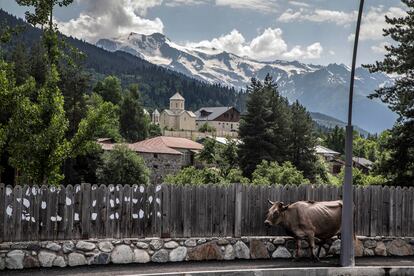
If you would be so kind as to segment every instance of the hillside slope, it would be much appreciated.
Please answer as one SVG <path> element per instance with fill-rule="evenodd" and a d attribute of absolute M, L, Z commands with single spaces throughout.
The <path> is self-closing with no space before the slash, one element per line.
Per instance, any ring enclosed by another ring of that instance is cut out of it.
<path fill-rule="evenodd" d="M 271 62 L 262 62 L 213 49 L 184 47 L 173 42 L 162 34 L 157 33 L 150 35 L 145 35 L 134 33 L 116 38 L 99 40 L 96 45 L 109 51 L 123 51 L 142 58 L 150 62 L 209 83 L 218 83 L 240 89 L 244 89 L 252 77 L 263 79 L 267 73 L 271 74 L 277 82 L 282 95 L 286 96 L 290 101 L 299 100 L 308 110 L 323 113 L 343 120 L 347 119 L 347 106 L 350 75 L 350 69 L 342 64 L 332 64 L 325 66 L 301 63 L 297 61 L 284 61 L 278 60 Z M 366 97 L 379 87 L 392 83 L 392 79 L 386 75 L 381 73 L 370 74 L 365 68 L 358 68 L 356 73 L 354 120 L 356 124 L 372 132 L 378 132 L 392 126 L 395 121 L 396 117 L 384 104 L 378 101 L 371 100 Z"/>

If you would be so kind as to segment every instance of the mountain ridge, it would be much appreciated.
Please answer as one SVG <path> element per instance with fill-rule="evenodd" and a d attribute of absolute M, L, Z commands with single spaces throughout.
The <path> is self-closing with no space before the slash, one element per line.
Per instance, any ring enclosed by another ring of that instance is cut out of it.
<path fill-rule="evenodd" d="M 262 62 L 215 49 L 187 47 L 176 44 L 162 34 L 143 35 L 134 33 L 113 39 L 102 39 L 97 41 L 96 45 L 110 51 L 124 51 L 142 58 L 150 62 L 208 83 L 217 83 L 237 89 L 245 89 L 252 77 L 263 79 L 269 73 L 273 76 L 278 85 L 280 93 L 291 102 L 298 100 L 310 111 L 322 113 L 345 121 L 347 117 L 348 94 L 350 78 L 350 68 L 343 64 L 316 65 L 302 63 L 298 61 L 289 61 L 279 60 Z M 371 74 L 365 68 L 356 68 L 354 112 L 355 123 L 370 132 L 375 133 L 391 127 L 398 117 L 382 103 L 377 100 L 371 100 L 366 97 L 380 86 L 391 84 L 393 80 L 388 76 L 382 73 Z"/>

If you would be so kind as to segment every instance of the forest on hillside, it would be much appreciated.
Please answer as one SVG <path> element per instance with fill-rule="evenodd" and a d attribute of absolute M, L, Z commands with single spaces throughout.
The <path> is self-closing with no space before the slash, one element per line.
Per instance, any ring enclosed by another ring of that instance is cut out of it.
<path fill-rule="evenodd" d="M 82 65 L 91 75 L 92 85 L 103 78 L 107 75 L 115 75 L 120 79 L 123 87 L 127 87 L 133 83 L 140 83 L 139 89 L 142 94 L 143 103 L 146 107 L 153 108 L 163 108 L 168 106 L 168 99 L 178 91 L 185 97 L 187 109 L 196 110 L 203 106 L 234 106 L 244 111 L 245 94 L 232 88 L 225 87 L 219 84 L 207 84 L 184 75 L 152 64 L 144 60 L 124 52 L 109 52 L 84 41 L 59 34 L 59 37 L 64 40 L 67 44 L 76 48 L 83 53 Z M 31 26 L 21 19 L 15 17 L 0 9 L 0 25 L 14 28 L 20 26 L 19 31 L 11 40 L 9 44 L 2 46 L 6 56 L 10 56 L 16 45 L 20 44 L 29 49 L 41 42 L 42 31 L 38 28 Z"/>

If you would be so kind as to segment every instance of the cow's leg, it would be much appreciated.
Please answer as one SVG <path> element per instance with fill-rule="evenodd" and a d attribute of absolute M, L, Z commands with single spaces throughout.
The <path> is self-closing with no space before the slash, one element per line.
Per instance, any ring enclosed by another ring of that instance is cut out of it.
<path fill-rule="evenodd" d="M 314 261 L 319 261 L 318 255 L 317 257 L 314 252 L 315 244 L 315 240 L 314 233 L 312 232 L 308 232 L 307 235 L 310 248 L 311 254 L 312 257 Z"/>
<path fill-rule="evenodd" d="M 319 259 L 322 246 L 322 244 L 319 244 L 319 247 L 317 253 L 317 258 Z"/>
<path fill-rule="evenodd" d="M 298 260 L 300 259 L 300 243 L 301 241 L 298 237 L 296 240 L 296 254 L 295 259 Z"/>

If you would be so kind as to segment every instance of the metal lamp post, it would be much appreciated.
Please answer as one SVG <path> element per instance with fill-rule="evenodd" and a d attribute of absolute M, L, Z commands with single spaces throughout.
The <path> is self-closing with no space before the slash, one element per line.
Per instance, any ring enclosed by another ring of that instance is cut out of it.
<path fill-rule="evenodd" d="M 343 267 L 355 266 L 354 254 L 353 235 L 353 201 L 352 178 L 352 163 L 353 165 L 352 156 L 353 133 L 352 118 L 352 109 L 354 86 L 354 80 L 358 46 L 360 27 L 364 4 L 364 0 L 360 0 L 359 10 L 354 43 L 350 85 L 348 116 L 348 123 L 346 129 L 346 137 L 345 152 L 346 156 L 345 167 L 345 180 L 343 186 L 343 202 L 341 228 L 341 246 L 340 265 Z"/>

